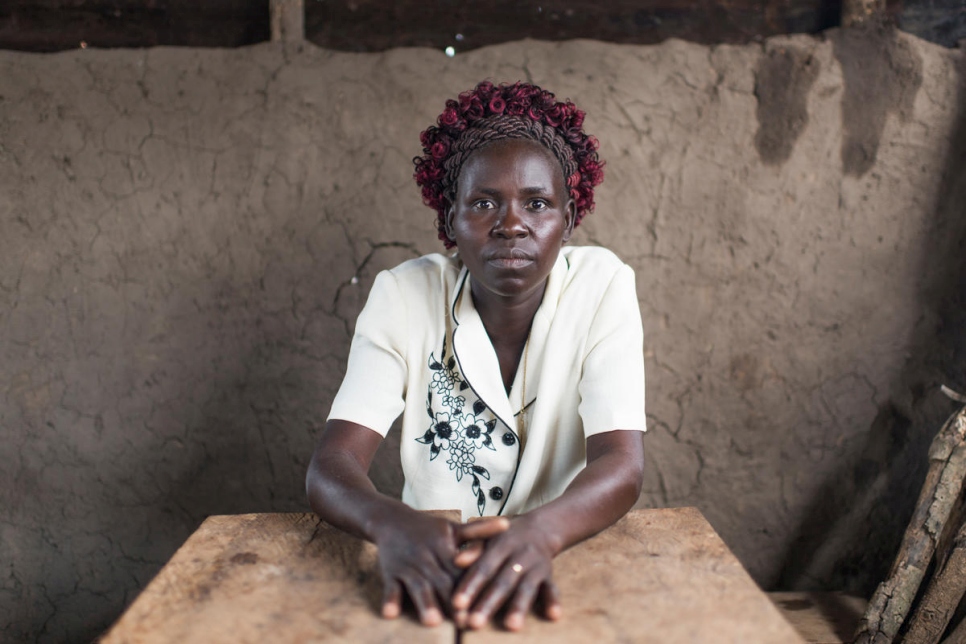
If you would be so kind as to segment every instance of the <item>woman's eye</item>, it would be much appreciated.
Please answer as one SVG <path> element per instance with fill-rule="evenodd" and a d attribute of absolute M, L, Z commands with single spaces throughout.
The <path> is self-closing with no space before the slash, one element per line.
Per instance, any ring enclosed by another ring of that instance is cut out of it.
<path fill-rule="evenodd" d="M 494 208 L 495 204 L 490 200 L 483 199 L 478 201 L 474 202 L 473 207 L 480 210 L 486 210 Z"/>
<path fill-rule="evenodd" d="M 535 199 L 530 201 L 528 205 L 529 209 L 537 211 L 543 210 L 549 207 L 549 204 L 545 200 L 541 199 Z"/>

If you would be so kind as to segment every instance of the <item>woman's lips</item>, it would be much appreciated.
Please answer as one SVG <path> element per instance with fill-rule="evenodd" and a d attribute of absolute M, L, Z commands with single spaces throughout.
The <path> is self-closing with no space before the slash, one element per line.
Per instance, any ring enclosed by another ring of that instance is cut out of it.
<path fill-rule="evenodd" d="M 533 260 L 522 258 L 492 258 L 487 262 L 492 265 L 501 268 L 521 268 L 529 265 L 533 263 Z"/>
<path fill-rule="evenodd" d="M 518 248 L 512 248 L 508 249 L 502 249 L 491 253 L 486 256 L 487 263 L 502 268 L 519 268 L 524 267 L 534 262 L 535 258 L 530 254 Z"/>

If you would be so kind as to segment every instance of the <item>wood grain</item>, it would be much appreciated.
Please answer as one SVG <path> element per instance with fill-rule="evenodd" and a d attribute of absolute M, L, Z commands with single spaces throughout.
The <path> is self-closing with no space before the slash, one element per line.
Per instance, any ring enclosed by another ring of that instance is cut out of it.
<path fill-rule="evenodd" d="M 512 634 L 496 629 L 463 633 L 463 644 L 548 642 L 601 644 L 609 642 L 724 644 L 787 644 L 805 642 L 758 587 L 696 508 L 633 511 L 605 532 L 558 556 L 554 563 L 554 577 L 561 590 L 564 619 L 552 623 L 531 617 L 522 632 Z"/>
<path fill-rule="evenodd" d="M 180 644 L 200 643 L 291 642 L 403 642 L 454 643 L 456 631 L 451 622 L 429 630 L 411 619 L 383 620 L 377 615 L 380 598 L 375 547 L 322 522 L 314 514 L 251 514 L 210 517 L 186 542 L 103 639 L 103 644 L 176 642 Z"/>
<path fill-rule="evenodd" d="M 924 594 L 918 603 L 909 622 L 909 628 L 902 640 L 903 644 L 935 644 L 941 640 L 942 636 L 953 617 L 966 591 L 966 523 L 959 529 L 948 556 L 936 568 Z"/>
<path fill-rule="evenodd" d="M 457 633 L 451 622 L 434 629 L 423 628 L 410 617 L 385 621 L 378 616 L 379 589 L 375 547 L 330 527 L 310 514 L 256 514 L 210 517 L 180 549 L 103 639 L 103 643 L 282 642 L 328 641 L 361 642 L 457 642 Z M 531 617 L 522 633 L 508 633 L 497 628 L 461 634 L 464 644 L 499 641 L 518 643 L 541 641 L 567 642 L 742 643 L 799 643 L 804 642 L 757 586 L 700 513 L 694 508 L 633 511 L 605 532 L 560 555 L 554 562 L 555 578 L 562 591 L 565 617 L 554 624 Z"/>
<path fill-rule="evenodd" d="M 911 519 L 888 577 L 878 586 L 869 603 L 854 638 L 855 644 L 889 644 L 894 641 L 912 606 L 963 486 L 966 473 L 966 405 L 950 416 L 936 435 L 929 448 L 929 468 Z"/>

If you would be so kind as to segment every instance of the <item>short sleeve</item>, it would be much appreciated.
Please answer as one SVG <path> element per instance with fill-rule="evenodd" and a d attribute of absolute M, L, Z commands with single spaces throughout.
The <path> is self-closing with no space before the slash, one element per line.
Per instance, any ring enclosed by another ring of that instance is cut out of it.
<path fill-rule="evenodd" d="M 358 318 L 350 349 L 346 373 L 332 406 L 328 418 L 348 421 L 362 425 L 385 436 L 393 422 L 403 412 L 407 371 L 406 359 L 407 321 L 405 302 L 395 277 L 388 271 L 382 271 L 377 275 L 366 303 Z"/>
<path fill-rule="evenodd" d="M 643 332 L 633 270 L 628 265 L 622 265 L 614 275 L 601 300 L 589 332 L 579 385 L 580 400 L 578 410 L 583 423 L 585 436 L 618 429 L 646 431 L 644 358 L 643 353 Z"/>

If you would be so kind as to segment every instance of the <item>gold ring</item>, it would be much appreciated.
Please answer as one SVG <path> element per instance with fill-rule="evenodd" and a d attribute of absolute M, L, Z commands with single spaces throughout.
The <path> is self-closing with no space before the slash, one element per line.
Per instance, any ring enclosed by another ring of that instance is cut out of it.
<path fill-rule="evenodd" d="M 513 572 L 518 574 L 523 570 L 523 566 L 521 564 L 517 563 L 518 564 L 514 564 L 511 568 Z"/>

